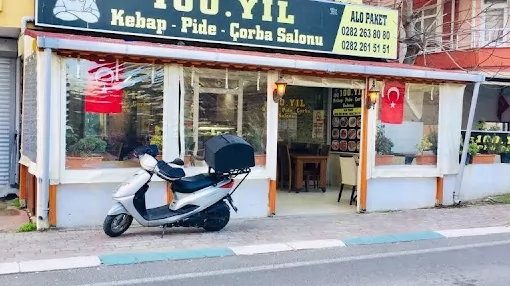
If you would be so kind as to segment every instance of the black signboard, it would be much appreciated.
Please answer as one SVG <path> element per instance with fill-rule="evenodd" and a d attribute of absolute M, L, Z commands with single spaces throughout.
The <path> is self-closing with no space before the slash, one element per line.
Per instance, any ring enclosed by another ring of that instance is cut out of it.
<path fill-rule="evenodd" d="M 348 4 L 330 1 L 298 0 L 280 0 L 276 1 L 240 0 L 222 1 L 214 0 L 36 0 L 36 25 L 61 28 L 165 38 L 194 40 L 199 41 L 306 51 L 390 59 L 395 59 L 397 55 L 398 19 L 398 11 L 380 7 Z"/>
<path fill-rule="evenodd" d="M 490 153 L 495 154 L 505 153 L 510 150 L 510 132 L 486 131 L 471 131 L 470 143 L 475 143 L 479 146 L 481 155 L 482 154 Z M 465 135 L 464 129 L 461 133 L 461 143 L 463 142 Z"/>
<path fill-rule="evenodd" d="M 360 149 L 361 129 L 361 109 L 363 90 L 361 89 L 333 89 L 332 92 L 331 123 L 331 151 L 335 152 L 358 153 Z"/>

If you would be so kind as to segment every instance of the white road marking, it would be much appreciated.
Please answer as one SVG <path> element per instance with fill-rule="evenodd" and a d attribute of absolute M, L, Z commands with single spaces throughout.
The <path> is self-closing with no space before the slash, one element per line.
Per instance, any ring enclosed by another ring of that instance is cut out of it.
<path fill-rule="evenodd" d="M 475 228 L 461 229 L 457 229 L 438 231 L 434 231 L 448 238 L 464 237 L 471 236 L 477 236 L 493 234 L 510 233 L 510 227 L 485 227 L 483 228 Z"/>
<path fill-rule="evenodd" d="M 19 263 L 15 262 L 10 262 L 8 263 L 0 263 L 0 275 L 6 274 L 10 274 L 19 273 L 20 271 Z"/>
<path fill-rule="evenodd" d="M 256 254 L 271 253 L 285 251 L 290 251 L 294 249 L 290 246 L 284 243 L 277 243 L 275 244 L 266 244 L 254 245 L 234 247 L 230 247 L 231 250 L 237 255 L 251 255 Z"/>
<path fill-rule="evenodd" d="M 367 260 L 424 254 L 459 250 L 477 248 L 489 247 L 510 244 L 510 240 L 484 243 L 469 244 L 457 246 L 442 247 L 425 249 L 372 254 L 368 255 L 353 256 L 340 258 L 298 262 L 277 264 L 249 267 L 199 272 L 188 273 L 164 276 L 124 280 L 108 282 L 104 282 L 79 285 L 82 286 L 116 286 L 142 284 L 189 279 L 191 278 L 208 277 L 243 273 L 256 272 L 284 269 L 339 263 L 354 261 Z"/>
<path fill-rule="evenodd" d="M 345 243 L 340 240 L 332 239 L 328 239 L 326 240 L 320 240 L 304 241 L 300 241 L 286 243 L 293 249 L 296 250 L 315 249 L 318 249 L 336 247 L 346 247 Z"/>
<path fill-rule="evenodd" d="M 36 272 L 47 271 L 60 270 L 82 268 L 95 267 L 101 265 L 100 259 L 96 256 L 84 256 L 80 257 L 76 257 L 57 259 L 40 260 L 36 260 L 20 262 L 19 265 L 20 272 L 24 273 L 29 272 Z"/>

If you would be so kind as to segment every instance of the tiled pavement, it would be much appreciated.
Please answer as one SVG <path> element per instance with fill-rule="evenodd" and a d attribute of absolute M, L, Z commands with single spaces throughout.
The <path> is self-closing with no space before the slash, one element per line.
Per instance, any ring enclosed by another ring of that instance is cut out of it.
<path fill-rule="evenodd" d="M 16 230 L 22 225 L 29 222 L 29 218 L 28 214 L 24 211 L 21 211 L 16 209 L 8 210 L 0 211 L 0 232 L 7 231 L 14 231 Z M 0 233 L 0 244 L 1 246 L 2 238 L 2 234 Z M 6 215 L 7 212 L 10 212 L 9 215 Z"/>
<path fill-rule="evenodd" d="M 510 225 L 510 205 L 486 205 L 444 209 L 427 209 L 397 212 L 364 214 L 347 214 L 278 217 L 249 220 L 232 220 L 225 230 L 215 233 L 206 233 L 197 229 L 167 229 L 164 239 L 160 237 L 161 231 L 157 228 L 148 228 L 134 227 L 119 238 L 108 238 L 100 228 L 72 230 L 54 230 L 30 233 L 0 233 L 0 262 L 5 262 L 93 255 L 136 252 L 163 251 L 179 249 L 189 249 L 223 247 L 284 242 L 332 239 L 347 239 L 355 237 L 434 230 L 471 228 Z"/>

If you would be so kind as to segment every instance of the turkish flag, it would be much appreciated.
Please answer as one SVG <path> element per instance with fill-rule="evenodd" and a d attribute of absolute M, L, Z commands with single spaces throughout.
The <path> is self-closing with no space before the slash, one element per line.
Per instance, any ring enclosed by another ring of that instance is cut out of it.
<path fill-rule="evenodd" d="M 110 113 L 122 113 L 122 94 L 121 77 L 117 62 L 103 61 L 91 62 L 93 66 L 88 71 L 84 103 L 85 112 L 106 114 Z"/>
<path fill-rule="evenodd" d="M 510 106 L 506 99 L 505 98 L 501 92 L 498 99 L 497 114 L 497 116 L 500 122 L 502 119 L 502 115 Z"/>
<path fill-rule="evenodd" d="M 380 119 L 382 123 L 397 124 L 402 124 L 404 117 L 404 109 L 405 87 L 405 83 L 397 81 L 385 81 L 384 86 L 383 93 L 380 102 Z"/>

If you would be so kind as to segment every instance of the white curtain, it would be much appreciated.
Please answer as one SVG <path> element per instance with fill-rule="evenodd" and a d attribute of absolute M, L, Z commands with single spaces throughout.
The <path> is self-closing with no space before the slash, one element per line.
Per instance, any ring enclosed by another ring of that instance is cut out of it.
<path fill-rule="evenodd" d="M 179 121 L 179 111 L 180 105 L 174 103 L 179 101 L 180 72 L 183 67 L 179 65 L 172 64 L 167 67 L 165 75 L 166 79 L 164 89 L 164 102 L 163 119 L 164 123 L 163 136 L 163 155 L 165 160 L 172 160 L 179 157 L 179 124 L 175 124 Z"/>
<path fill-rule="evenodd" d="M 464 91 L 466 86 L 465 85 L 451 84 L 442 84 L 440 87 L 439 121 L 438 140 L 438 166 L 439 164 L 441 174 L 446 175 L 456 174 L 458 172 L 459 162 L 459 150 L 460 142 Z"/>

